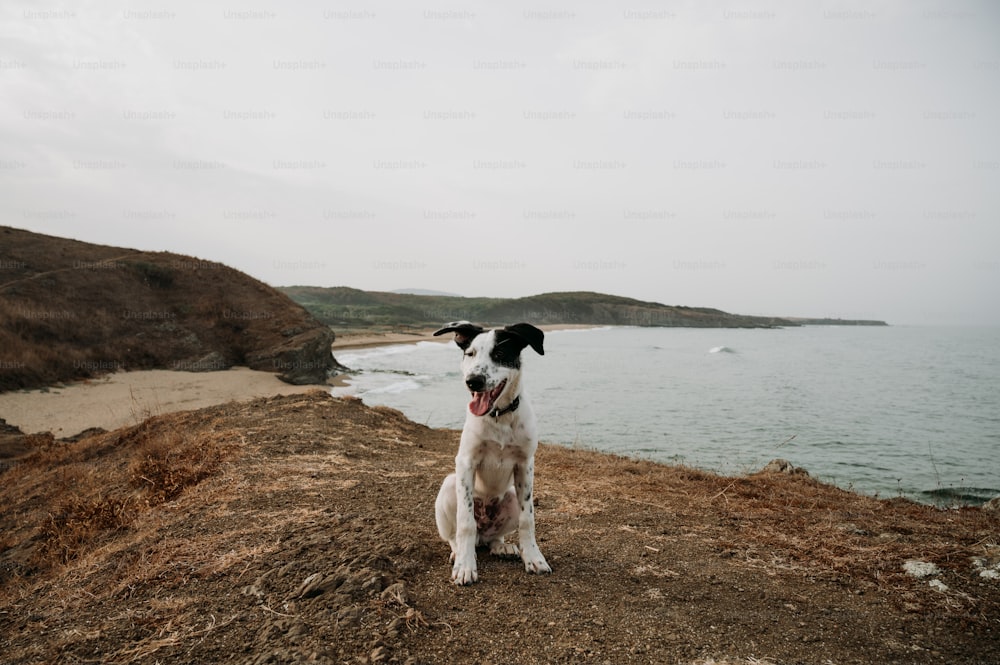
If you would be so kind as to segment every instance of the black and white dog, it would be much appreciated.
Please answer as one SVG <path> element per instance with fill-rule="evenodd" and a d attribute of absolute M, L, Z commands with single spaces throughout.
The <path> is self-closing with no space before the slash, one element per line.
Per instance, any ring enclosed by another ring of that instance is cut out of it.
<path fill-rule="evenodd" d="M 455 473 L 446 476 L 435 503 L 437 527 L 442 538 L 451 545 L 452 582 L 464 586 L 478 580 L 475 547 L 479 544 L 487 545 L 492 555 L 521 557 L 528 573 L 550 573 L 551 569 L 536 544 L 533 499 L 534 456 L 537 445 L 536 421 L 531 406 L 522 392 L 520 353 L 526 346 L 543 355 L 543 332 L 530 324 L 520 323 L 489 331 L 466 321 L 450 323 L 433 334 L 455 333 L 455 341 L 464 353 L 461 365 L 464 383 L 472 393 L 456 459 Z M 520 546 L 505 542 L 505 536 L 517 529 Z"/>

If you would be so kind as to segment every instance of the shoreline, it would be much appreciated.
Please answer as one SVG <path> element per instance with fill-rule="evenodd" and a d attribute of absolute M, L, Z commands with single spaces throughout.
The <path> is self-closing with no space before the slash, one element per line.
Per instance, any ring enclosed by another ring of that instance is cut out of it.
<path fill-rule="evenodd" d="M 431 328 L 421 332 L 396 333 L 392 332 L 384 333 L 337 333 L 332 348 L 334 355 L 339 351 L 354 350 L 401 344 L 413 344 L 426 341 L 442 343 L 446 343 L 452 340 L 451 336 L 444 335 L 435 337 Z M 585 330 L 605 328 L 610 326 L 588 324 L 545 324 L 537 327 L 545 332 L 552 332 L 566 330 Z"/>
<path fill-rule="evenodd" d="M 121 427 L 135 425 L 150 417 L 263 397 L 303 393 L 318 389 L 330 392 L 334 389 L 348 387 L 345 372 L 332 374 L 326 384 L 292 385 L 280 380 L 277 374 L 241 367 L 198 373 L 163 369 L 118 372 L 91 379 L 41 388 L 0 393 L 0 417 L 26 434 L 50 432 L 57 438 L 67 438 L 94 427 L 110 431 Z M 429 341 L 447 343 L 451 341 L 451 335 L 433 336 L 433 329 L 417 333 L 371 333 L 339 335 L 331 348 L 333 354 L 344 351 Z M 545 331 L 599 328 L 592 325 L 548 325 L 539 327 Z"/>

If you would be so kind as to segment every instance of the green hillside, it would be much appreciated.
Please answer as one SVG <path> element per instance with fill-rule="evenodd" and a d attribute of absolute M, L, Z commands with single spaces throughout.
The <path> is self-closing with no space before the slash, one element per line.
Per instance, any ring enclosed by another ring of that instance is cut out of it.
<path fill-rule="evenodd" d="M 514 299 L 418 295 L 366 291 L 345 287 L 320 287 L 295 286 L 278 288 L 321 321 L 337 329 L 410 328 L 425 329 L 455 320 L 468 320 L 487 325 L 526 321 L 538 324 L 569 324 L 686 327 L 765 328 L 801 325 L 788 319 L 735 315 L 715 309 L 675 306 L 592 292 L 569 292 L 549 293 Z"/>

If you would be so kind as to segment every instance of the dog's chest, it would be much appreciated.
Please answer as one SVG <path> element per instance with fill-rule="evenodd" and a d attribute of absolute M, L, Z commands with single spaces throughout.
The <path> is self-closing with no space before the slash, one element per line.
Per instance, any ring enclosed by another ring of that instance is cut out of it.
<path fill-rule="evenodd" d="M 479 442 L 473 453 L 473 458 L 478 461 L 478 468 L 491 467 L 512 467 L 517 464 L 527 461 L 527 456 L 526 446 L 511 443 L 503 444 L 489 440 Z"/>
<path fill-rule="evenodd" d="M 498 420 L 488 417 L 476 417 L 469 415 L 463 433 L 457 463 L 474 471 L 476 495 L 485 497 L 500 496 L 512 485 L 515 467 L 531 464 L 537 445 L 537 435 L 530 403 L 524 400 L 513 418 L 509 416 Z"/>
<path fill-rule="evenodd" d="M 480 441 L 474 450 L 472 455 L 475 472 L 477 493 L 492 496 L 501 495 L 513 483 L 514 467 L 528 463 L 528 457 L 524 446 L 510 444 L 504 445 L 494 441 Z"/>

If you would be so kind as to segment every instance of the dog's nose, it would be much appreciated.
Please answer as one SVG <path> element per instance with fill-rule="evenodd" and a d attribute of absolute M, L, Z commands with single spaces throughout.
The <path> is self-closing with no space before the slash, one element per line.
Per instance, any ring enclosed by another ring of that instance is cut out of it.
<path fill-rule="evenodd" d="M 475 392 L 483 392 L 485 388 L 486 382 L 484 377 L 479 375 L 472 375 L 467 378 L 465 382 L 470 391 Z"/>

